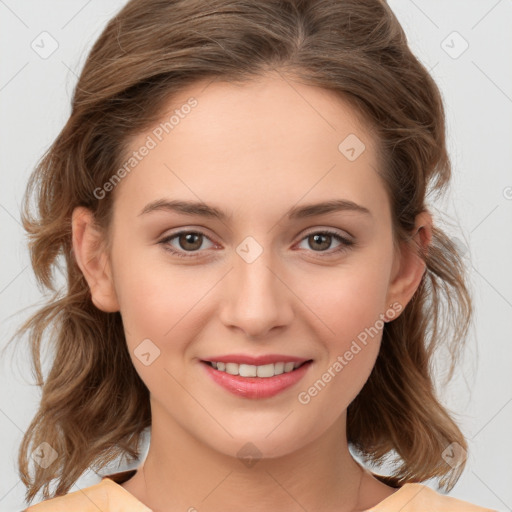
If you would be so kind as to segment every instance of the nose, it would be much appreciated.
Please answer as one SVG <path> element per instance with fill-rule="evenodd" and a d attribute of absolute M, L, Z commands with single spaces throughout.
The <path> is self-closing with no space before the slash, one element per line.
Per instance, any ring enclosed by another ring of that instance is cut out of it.
<path fill-rule="evenodd" d="M 233 267 L 225 278 L 220 307 L 220 318 L 224 325 L 231 329 L 240 329 L 247 338 L 260 339 L 267 336 L 272 329 L 283 328 L 290 324 L 294 316 L 293 301 L 294 295 L 286 282 L 287 278 L 285 270 L 276 261 L 272 256 L 270 251 L 263 251 L 252 263 L 235 253 L 233 260 Z"/>

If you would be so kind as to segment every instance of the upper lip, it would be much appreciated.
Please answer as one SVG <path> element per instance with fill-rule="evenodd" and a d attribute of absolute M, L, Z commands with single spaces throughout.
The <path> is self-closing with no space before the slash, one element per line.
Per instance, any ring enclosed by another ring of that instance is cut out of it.
<path fill-rule="evenodd" d="M 275 354 L 268 354 L 256 356 L 252 356 L 244 354 L 231 354 L 227 355 L 210 356 L 202 361 L 244 364 L 258 366 L 280 362 L 287 362 L 302 363 L 310 360 L 311 359 L 287 355 Z"/>

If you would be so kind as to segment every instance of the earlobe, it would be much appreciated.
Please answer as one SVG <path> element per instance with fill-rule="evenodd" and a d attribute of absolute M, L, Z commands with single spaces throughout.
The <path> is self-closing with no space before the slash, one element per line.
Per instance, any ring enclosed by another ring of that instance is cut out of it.
<path fill-rule="evenodd" d="M 95 224 L 92 212 L 84 207 L 76 207 L 72 215 L 72 234 L 73 252 L 76 261 L 90 288 L 92 301 L 97 308 L 106 312 L 113 312 L 120 311 L 111 272 L 109 259 L 104 247 L 104 235 Z"/>
<path fill-rule="evenodd" d="M 419 286 L 426 269 L 426 265 L 420 254 L 421 251 L 425 253 L 427 252 L 432 239 L 432 217 L 429 212 L 425 211 L 418 215 L 416 219 L 413 240 L 408 244 L 403 244 L 394 264 L 392 279 L 389 285 L 387 303 L 389 304 L 397 302 L 401 305 L 402 312 L 411 299 Z"/>

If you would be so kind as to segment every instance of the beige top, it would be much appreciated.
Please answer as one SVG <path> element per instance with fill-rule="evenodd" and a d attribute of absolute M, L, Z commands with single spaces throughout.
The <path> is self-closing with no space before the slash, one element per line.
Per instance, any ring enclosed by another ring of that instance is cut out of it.
<path fill-rule="evenodd" d="M 152 512 L 151 510 L 120 485 L 134 474 L 136 470 L 130 470 L 103 477 L 99 483 L 86 488 L 40 502 L 27 508 L 22 512 Z M 419 483 L 407 483 L 375 506 L 364 512 L 498 512 L 497 510 L 482 507 L 448 496 L 442 495 L 429 487 Z"/>

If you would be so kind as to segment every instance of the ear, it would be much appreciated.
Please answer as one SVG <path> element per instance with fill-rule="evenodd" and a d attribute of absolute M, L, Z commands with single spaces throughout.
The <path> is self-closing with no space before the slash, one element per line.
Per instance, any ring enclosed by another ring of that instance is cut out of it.
<path fill-rule="evenodd" d="M 72 234 L 73 250 L 77 263 L 85 278 L 91 291 L 92 301 L 97 308 L 106 312 L 115 312 L 120 310 L 113 282 L 109 258 L 105 248 L 104 234 L 95 224 L 92 212 L 84 207 L 76 207 L 72 214 Z"/>
<path fill-rule="evenodd" d="M 432 216 L 428 211 L 424 211 L 416 216 L 414 234 L 409 243 L 401 242 L 400 251 L 396 254 L 393 266 L 390 284 L 389 284 L 386 306 L 397 302 L 401 305 L 402 312 L 416 291 L 426 270 L 426 264 L 419 254 L 419 251 L 427 252 L 432 239 Z"/>

